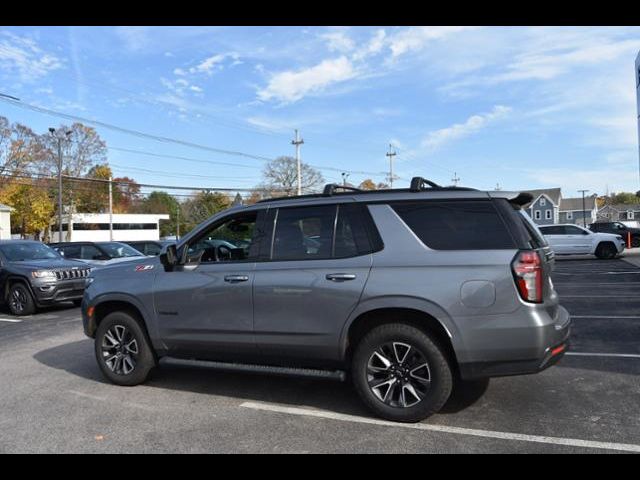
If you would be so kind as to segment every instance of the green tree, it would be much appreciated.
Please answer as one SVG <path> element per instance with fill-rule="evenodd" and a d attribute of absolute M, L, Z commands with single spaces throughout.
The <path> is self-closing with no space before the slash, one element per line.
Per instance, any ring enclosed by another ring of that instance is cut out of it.
<path fill-rule="evenodd" d="M 178 211 L 182 212 L 183 209 L 181 203 L 174 197 L 167 192 L 157 191 L 152 191 L 146 198 L 139 200 L 133 205 L 131 210 L 136 213 L 169 214 L 171 219 L 160 222 L 160 236 L 172 236 L 177 234 L 178 215 Z M 180 233 L 181 235 L 187 232 L 185 225 L 184 215 L 180 212 Z"/>
<path fill-rule="evenodd" d="M 191 198 L 184 202 L 184 207 L 182 210 L 184 213 L 186 229 L 190 230 L 211 216 L 231 206 L 232 200 L 229 196 L 216 192 L 203 191 L 197 193 Z"/>

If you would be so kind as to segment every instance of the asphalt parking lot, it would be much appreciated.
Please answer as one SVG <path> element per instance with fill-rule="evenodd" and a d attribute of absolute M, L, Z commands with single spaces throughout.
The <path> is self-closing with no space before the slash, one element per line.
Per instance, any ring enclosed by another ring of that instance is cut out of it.
<path fill-rule="evenodd" d="M 326 381 L 225 373 L 204 369 L 163 365 L 146 385 L 130 388 L 116 387 L 104 381 L 94 360 L 91 341 L 83 336 L 78 308 L 56 308 L 19 320 L 2 311 L 0 318 L 0 452 L 261 452 L 265 453 L 368 452 L 412 453 L 463 452 L 640 452 L 640 296 L 640 268 L 622 260 L 567 259 L 558 261 L 553 282 L 574 319 L 571 351 L 557 366 L 537 375 L 494 379 L 473 384 L 458 392 L 441 413 L 417 425 L 390 424 L 370 417 L 348 384 Z"/>

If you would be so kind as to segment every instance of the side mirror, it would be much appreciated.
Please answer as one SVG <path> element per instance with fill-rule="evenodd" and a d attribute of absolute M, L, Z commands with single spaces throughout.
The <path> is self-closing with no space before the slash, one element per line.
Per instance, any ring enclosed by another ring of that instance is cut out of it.
<path fill-rule="evenodd" d="M 178 258 L 176 246 L 175 244 L 171 244 L 166 247 L 164 251 L 160 255 L 160 261 L 163 265 L 166 271 L 172 271 L 178 262 Z"/>

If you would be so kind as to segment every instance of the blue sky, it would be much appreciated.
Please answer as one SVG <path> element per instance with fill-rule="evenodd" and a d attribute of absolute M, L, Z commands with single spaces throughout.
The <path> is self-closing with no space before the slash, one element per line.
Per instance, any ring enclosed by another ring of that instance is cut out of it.
<path fill-rule="evenodd" d="M 387 150 L 390 142 L 396 147 L 396 185 L 406 184 L 412 175 L 421 175 L 449 185 L 455 171 L 464 185 L 491 190 L 498 182 L 504 190 L 562 186 L 565 196 L 577 196 L 577 189 L 586 188 L 594 192 L 638 190 L 638 143 L 634 61 L 640 48 L 640 28 L 534 27 L 284 27 L 270 28 L 248 27 L 0 27 L 0 93 L 13 95 L 28 103 L 149 133 L 227 150 L 240 151 L 267 158 L 293 154 L 293 128 L 299 128 L 305 143 L 302 147 L 302 160 L 320 168 L 327 181 L 341 181 L 340 170 L 351 171 L 349 181 L 355 184 L 368 177 L 382 182 L 388 167 Z M 191 186 L 247 188 L 259 183 L 264 161 L 211 152 L 169 143 L 164 143 L 97 128 L 110 147 L 109 160 L 116 174 L 130 176 L 141 182 Z M 0 114 L 43 132 L 61 120 L 0 102 Z M 218 165 L 129 153 L 123 149 L 225 163 Z"/>

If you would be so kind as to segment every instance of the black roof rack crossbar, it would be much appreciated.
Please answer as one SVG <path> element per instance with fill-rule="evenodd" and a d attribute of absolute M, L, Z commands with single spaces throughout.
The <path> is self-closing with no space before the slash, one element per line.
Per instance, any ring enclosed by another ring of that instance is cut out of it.
<path fill-rule="evenodd" d="M 413 177 L 411 181 L 410 187 L 410 191 L 414 192 L 418 192 L 424 190 L 424 186 L 427 185 L 432 188 L 438 189 L 443 187 L 433 182 L 422 177 Z"/>
<path fill-rule="evenodd" d="M 343 185 L 335 184 L 326 184 L 323 191 L 323 196 L 332 196 L 336 190 L 343 190 L 357 192 L 363 192 L 363 190 L 355 187 Z"/>

